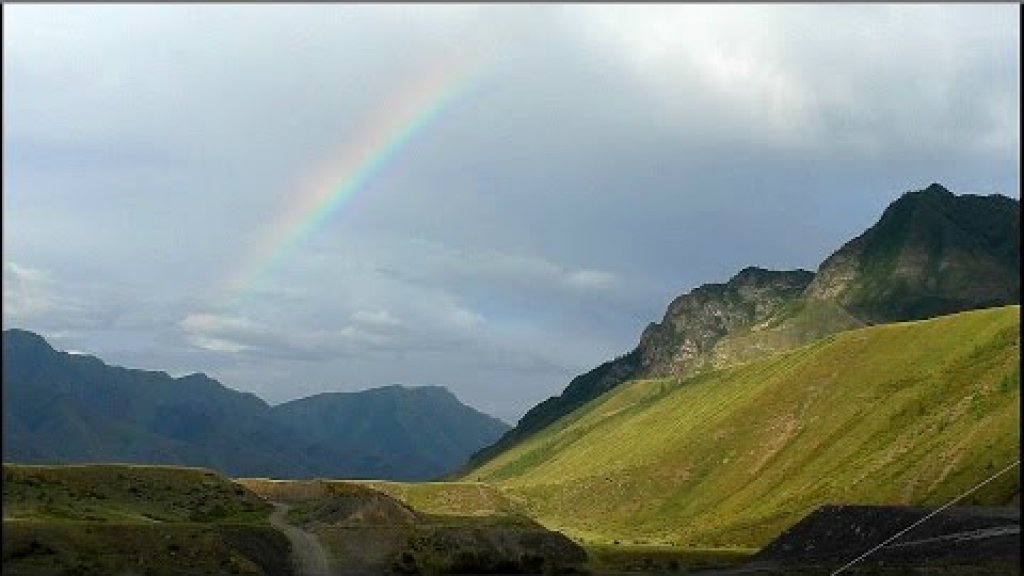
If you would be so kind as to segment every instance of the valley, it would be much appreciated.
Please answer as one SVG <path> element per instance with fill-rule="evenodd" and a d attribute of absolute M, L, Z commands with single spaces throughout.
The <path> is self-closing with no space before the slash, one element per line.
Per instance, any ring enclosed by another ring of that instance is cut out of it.
<path fill-rule="evenodd" d="M 751 566 L 765 573 L 800 571 L 805 564 L 779 564 L 769 552 L 787 545 L 771 543 L 824 505 L 941 505 L 1020 453 L 1020 308 L 1011 306 L 849 331 L 794 350 L 694 378 L 638 380 L 618 388 L 457 481 L 417 483 L 391 481 L 228 479 L 207 470 L 161 466 L 95 465 L 47 466 L 4 465 L 4 574 L 102 573 L 133 568 L 144 574 L 174 574 L 185 564 L 191 573 L 306 574 L 586 572 L 604 574 Z M 962 503 L 976 506 L 1009 506 L 1019 514 L 1019 473 L 1001 476 Z M 880 534 L 897 529 L 899 514 L 887 513 L 861 525 Z M 1005 574 L 1007 559 L 987 573 Z"/>
<path fill-rule="evenodd" d="M 573 378 L 561 393 L 537 404 L 513 428 L 464 404 L 445 388 L 389 386 L 352 393 L 324 393 L 274 406 L 199 373 L 181 377 L 108 365 L 98 358 L 55 350 L 42 336 L 21 329 L 4 330 L 3 574 L 228 574 L 322 576 L 326 574 L 589 573 L 823 574 L 957 498 L 956 505 L 849 571 L 855 574 L 1019 574 L 1020 406 L 1019 203 L 1000 196 L 957 196 L 934 184 L 893 201 L 876 224 L 825 259 L 816 272 L 746 267 L 724 282 L 701 285 L 673 299 L 660 322 L 650 322 L 633 350 Z"/>

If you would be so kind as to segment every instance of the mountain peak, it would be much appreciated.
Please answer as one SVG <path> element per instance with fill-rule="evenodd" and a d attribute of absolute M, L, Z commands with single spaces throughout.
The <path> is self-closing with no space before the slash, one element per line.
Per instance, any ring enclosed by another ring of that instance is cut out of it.
<path fill-rule="evenodd" d="M 865 232 L 844 245 L 821 264 L 817 276 L 807 291 L 808 296 L 821 300 L 833 300 L 865 323 L 876 323 L 920 319 L 972 309 L 1019 302 L 1020 212 L 1019 202 L 1000 196 L 955 195 L 940 184 L 934 183 L 924 189 L 906 193 L 887 207 L 877 222 Z"/>
<path fill-rule="evenodd" d="M 755 266 L 748 266 L 737 273 L 725 284 L 729 287 L 752 286 L 759 286 L 773 284 L 803 283 L 805 285 L 812 280 L 814 274 L 809 271 L 800 269 L 790 270 L 771 270 Z"/>
<path fill-rule="evenodd" d="M 773 272 L 766 269 L 755 266 L 749 266 L 742 269 L 731 278 L 728 283 L 741 283 L 752 280 L 755 281 L 758 279 L 763 278 L 771 274 Z"/>
<path fill-rule="evenodd" d="M 939 183 L 933 182 L 926 188 L 918 192 L 929 194 L 938 194 L 946 196 L 953 196 L 953 193 Z"/>
<path fill-rule="evenodd" d="M 890 204 L 890 205 L 883 214 L 883 219 L 886 214 L 903 207 L 916 207 L 924 205 L 933 205 L 938 204 L 943 205 L 957 200 L 957 196 L 939 183 L 933 183 L 923 189 L 907 191 L 899 198 Z"/>
<path fill-rule="evenodd" d="M 16 328 L 12 328 L 3 331 L 3 335 L 4 341 L 12 341 L 24 346 L 30 346 L 54 350 L 44 338 L 38 334 L 30 331 Z"/>
<path fill-rule="evenodd" d="M 359 394 L 368 393 L 394 397 L 403 396 L 409 397 L 413 396 L 438 398 L 445 397 L 455 398 L 454 394 L 445 386 L 437 385 L 425 385 L 421 386 L 400 384 L 391 384 L 367 389 L 360 392 L 348 392 L 348 394 Z"/>
<path fill-rule="evenodd" d="M 40 335 L 26 330 L 18 329 L 3 330 L 3 352 L 5 359 L 10 355 L 15 355 L 29 359 L 36 363 L 45 362 L 59 353 Z"/>

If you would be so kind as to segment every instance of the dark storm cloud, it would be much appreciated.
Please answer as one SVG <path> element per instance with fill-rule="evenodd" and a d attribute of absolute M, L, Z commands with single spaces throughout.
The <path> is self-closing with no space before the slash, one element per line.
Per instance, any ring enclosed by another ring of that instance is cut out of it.
<path fill-rule="evenodd" d="M 392 383 L 448 385 L 464 400 L 509 420 L 564 385 L 573 375 L 632 347 L 645 323 L 659 318 L 670 298 L 703 282 L 723 281 L 746 265 L 812 268 L 840 243 L 865 229 L 897 194 L 938 180 L 957 192 L 1019 194 L 1019 25 L 1014 6 L 405 5 L 21 6 L 4 7 L 4 325 L 41 330 L 65 348 L 91 351 L 110 361 L 182 373 L 200 370 L 276 402 L 328 389 L 356 389 Z M 268 272 L 268 282 L 238 305 L 220 289 L 303 192 L 310 176 L 332 163 L 365 121 L 425 72 L 443 72 L 470 52 L 492 55 L 459 102 L 413 138 L 378 175 Z"/>

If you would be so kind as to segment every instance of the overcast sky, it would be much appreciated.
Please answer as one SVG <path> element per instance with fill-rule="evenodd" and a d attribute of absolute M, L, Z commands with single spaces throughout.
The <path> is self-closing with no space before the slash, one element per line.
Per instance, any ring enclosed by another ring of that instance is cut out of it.
<path fill-rule="evenodd" d="M 448 386 L 465 402 L 512 423 L 536 402 L 563 389 L 571 377 L 632 348 L 646 323 L 660 319 L 670 299 L 705 282 L 724 282 L 743 266 L 810 269 L 875 220 L 900 193 L 938 181 L 955 192 L 1019 196 L 1020 112 L 1019 7 L 1015 5 L 495 5 L 5 5 L 3 7 L 3 325 L 39 331 L 58 349 L 90 352 L 111 363 L 183 374 L 199 371 L 275 403 L 324 391 L 356 390 L 391 384 Z"/>

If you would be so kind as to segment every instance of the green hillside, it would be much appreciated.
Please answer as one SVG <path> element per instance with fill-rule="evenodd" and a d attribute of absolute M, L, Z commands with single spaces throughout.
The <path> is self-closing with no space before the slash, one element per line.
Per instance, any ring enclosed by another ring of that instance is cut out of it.
<path fill-rule="evenodd" d="M 289 542 L 267 522 L 270 506 L 247 489 L 206 469 L 163 466 L 96 465 L 40 466 L 3 464 L 3 575 L 96 574 L 149 574 L 154 575 L 209 574 L 292 575 Z"/>
<path fill-rule="evenodd" d="M 384 496 L 413 510 L 418 516 L 417 521 L 448 522 L 474 519 L 487 522 L 508 524 L 528 520 L 522 516 L 522 506 L 513 501 L 501 490 L 491 485 L 475 482 L 436 482 L 414 483 L 371 480 L 331 480 L 289 481 L 253 478 L 235 480 L 247 489 L 270 500 L 289 503 L 298 506 L 342 496 L 356 495 L 364 499 L 373 494 Z"/>
<path fill-rule="evenodd" d="M 799 299 L 787 303 L 765 321 L 748 327 L 739 328 L 723 337 L 713 347 L 710 354 L 710 362 L 716 368 L 723 368 L 747 362 L 818 340 L 832 334 L 866 326 L 840 306 L 825 300 Z"/>
<path fill-rule="evenodd" d="M 672 543 L 694 546 L 760 547 L 820 504 L 940 504 L 1018 458 L 1020 446 L 1020 307 L 1012 306 L 843 332 L 791 351 L 683 381 L 673 379 L 637 380 L 612 390 L 463 477 L 493 483 L 526 504 L 529 514 L 546 526 L 592 541 Z M 978 503 L 1002 503 L 1018 497 L 1019 476 L 1007 475 L 973 496 Z"/>
<path fill-rule="evenodd" d="M 410 483 L 379 481 L 361 481 L 360 483 L 400 501 L 423 514 L 439 517 L 516 517 L 520 511 L 520 506 L 511 500 L 500 490 L 490 485 L 473 482 L 444 482 Z"/>
<path fill-rule="evenodd" d="M 44 466 L 3 464 L 4 520 L 66 520 L 128 522 L 200 522 L 265 523 L 270 507 L 258 497 L 237 484 L 209 470 L 166 466 L 142 466 L 107 464 L 63 466 Z"/>

